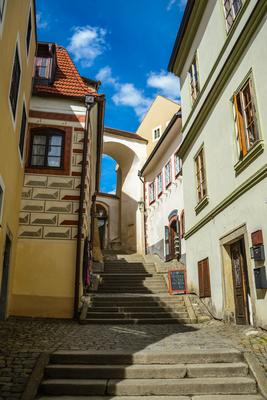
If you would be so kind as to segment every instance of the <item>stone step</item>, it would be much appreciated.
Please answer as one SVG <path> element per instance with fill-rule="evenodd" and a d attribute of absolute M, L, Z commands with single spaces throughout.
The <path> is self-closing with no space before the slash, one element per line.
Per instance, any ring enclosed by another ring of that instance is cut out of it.
<path fill-rule="evenodd" d="M 133 313 L 115 312 L 114 313 L 102 312 L 101 313 L 91 309 L 92 310 L 88 310 L 87 314 L 87 318 L 90 319 L 146 319 L 150 319 L 155 318 L 159 319 L 172 318 L 182 320 L 187 320 L 188 318 L 188 313 L 186 312 L 170 312 L 159 310 L 156 312 L 137 312 Z"/>
<path fill-rule="evenodd" d="M 197 319 L 193 320 L 189 318 L 185 318 L 177 319 L 171 317 L 169 318 L 150 318 L 136 319 L 132 318 L 128 319 L 129 318 L 121 319 L 100 319 L 86 318 L 85 320 L 81 320 L 80 323 L 83 324 L 89 324 L 114 325 L 129 324 L 129 325 L 146 324 L 150 325 L 153 324 L 158 325 L 163 324 L 161 325 L 183 324 L 193 324 L 197 323 Z"/>
<path fill-rule="evenodd" d="M 114 380 L 84 379 L 56 379 L 44 380 L 41 385 L 41 389 L 44 394 L 59 395 L 106 395 L 127 396 L 131 395 L 133 396 L 170 395 L 175 395 L 179 392 L 179 395 L 206 394 L 253 394 L 257 392 L 256 382 L 251 377 L 230 377 L 216 378 L 205 378 L 205 380 L 199 378 L 173 379 L 142 379 L 142 385 L 140 385 L 140 381 L 135 379 Z"/>
<path fill-rule="evenodd" d="M 161 276 L 152 276 L 148 277 L 145 275 L 135 275 L 131 274 L 133 275 L 120 275 L 122 276 L 117 275 L 109 276 L 109 277 L 101 275 L 102 281 L 114 283 L 118 283 L 125 282 L 127 283 L 132 282 L 158 282 L 165 282 L 164 278 Z"/>
<path fill-rule="evenodd" d="M 127 284 L 127 286 L 123 284 L 115 284 L 101 283 L 99 287 L 99 289 L 107 289 L 118 290 L 122 289 L 127 291 L 128 289 L 129 291 L 129 292 L 134 289 L 135 290 L 143 289 L 156 290 L 163 290 L 163 288 L 166 293 L 167 289 L 166 285 L 162 283 L 156 284 Z"/>
<path fill-rule="evenodd" d="M 151 296 L 100 296 L 94 295 L 91 300 L 94 302 L 102 303 L 106 303 L 110 304 L 110 302 L 117 303 L 117 304 L 122 303 L 126 304 L 125 303 L 129 304 L 131 303 L 154 304 L 184 304 L 184 297 L 182 296 L 165 296 L 163 297 Z"/>
<path fill-rule="evenodd" d="M 187 312 L 187 310 L 185 306 L 180 306 L 180 305 L 169 307 L 159 305 L 147 306 L 143 306 L 139 305 L 138 307 L 134 306 L 135 307 L 129 306 L 111 306 L 113 305 L 102 307 L 103 306 L 98 306 L 92 305 L 94 306 L 88 308 L 88 311 L 93 310 L 99 312 L 124 312 L 128 313 L 135 312 L 156 312 L 160 311 L 173 312 L 171 311 L 180 312 Z"/>
<path fill-rule="evenodd" d="M 265 400 L 262 396 L 256 394 L 248 395 L 243 394 L 241 395 L 217 395 L 183 396 L 77 396 L 79 397 L 73 396 L 60 396 L 60 398 L 53 396 L 44 396 L 38 397 L 38 400 Z"/>
<path fill-rule="evenodd" d="M 146 365 L 76 365 L 69 365 L 59 364 L 49 365 L 45 370 L 45 376 L 48 380 L 49 378 L 60 379 L 142 379 L 173 379 L 184 378 L 187 376 L 191 378 L 210 377 L 219 377 L 248 376 L 248 368 L 247 364 L 241 362 L 239 363 L 220 363 L 201 365 L 203 364 L 198 364 L 194 365 L 190 364 Z"/>
<path fill-rule="evenodd" d="M 103 288 L 100 286 L 98 290 L 98 293 L 148 293 L 146 294 L 152 293 L 150 294 L 165 293 L 167 290 L 167 288 L 151 289 L 143 287 L 139 288 L 124 287 L 118 288 L 114 288 L 106 287 L 108 288 Z"/>
<path fill-rule="evenodd" d="M 137 364 L 141 365 L 162 364 L 166 365 L 169 364 L 200 364 L 223 363 L 235 363 L 244 362 L 243 354 L 234 349 L 213 349 L 211 350 L 192 350 L 172 352 L 160 351 L 155 352 L 147 351 L 136 352 L 118 351 L 112 351 L 90 350 L 86 351 L 72 350 L 63 350 L 54 352 L 50 356 L 50 363 L 57 364 L 66 364 L 111 365 L 130 365 Z"/>

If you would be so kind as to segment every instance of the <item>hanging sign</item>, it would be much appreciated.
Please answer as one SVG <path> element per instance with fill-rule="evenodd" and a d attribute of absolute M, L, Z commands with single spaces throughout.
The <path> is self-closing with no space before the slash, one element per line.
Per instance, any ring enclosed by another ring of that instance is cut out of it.
<path fill-rule="evenodd" d="M 169 291 L 170 294 L 182 293 L 186 293 L 187 292 L 186 281 L 186 271 L 184 270 L 170 270 L 172 271 L 168 271 Z"/>

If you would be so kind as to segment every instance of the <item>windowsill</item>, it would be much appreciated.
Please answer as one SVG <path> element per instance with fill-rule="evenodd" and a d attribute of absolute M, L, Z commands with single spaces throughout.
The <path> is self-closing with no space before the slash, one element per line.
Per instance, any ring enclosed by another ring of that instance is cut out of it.
<path fill-rule="evenodd" d="M 25 168 L 25 172 L 28 173 L 40 174 L 55 175 L 69 175 L 69 170 L 66 168 L 40 167 L 29 167 L 29 166 Z"/>
<path fill-rule="evenodd" d="M 234 166 L 235 171 L 235 175 L 237 176 L 251 164 L 259 155 L 263 153 L 264 149 L 264 144 L 263 140 L 260 140 L 252 147 L 244 158 L 236 163 Z"/>
<path fill-rule="evenodd" d="M 197 205 L 195 208 L 195 212 L 197 216 L 205 207 L 206 207 L 209 202 L 209 197 L 206 195 Z"/>

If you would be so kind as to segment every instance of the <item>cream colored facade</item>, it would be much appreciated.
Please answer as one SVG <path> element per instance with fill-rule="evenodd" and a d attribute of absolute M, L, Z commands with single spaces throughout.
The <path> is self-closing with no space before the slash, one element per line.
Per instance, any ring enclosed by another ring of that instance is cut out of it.
<path fill-rule="evenodd" d="M 196 2 L 191 13 L 187 27 L 183 31 L 183 39 L 179 41 L 169 68 L 181 77 L 181 92 L 183 115 L 183 141 L 180 151 L 183 163 L 186 241 L 189 288 L 194 292 L 199 293 L 198 261 L 209 258 L 211 294 L 205 301 L 213 314 L 218 318 L 237 321 L 239 309 L 236 303 L 237 295 L 235 284 L 238 278 L 236 266 L 232 261 L 231 246 L 239 241 L 243 242 L 244 248 L 242 258 L 247 267 L 247 275 L 244 279 L 246 290 L 243 298 L 246 303 L 247 322 L 259 326 L 267 326 L 267 289 L 257 288 L 253 272 L 259 267 L 266 280 L 265 262 L 251 259 L 252 233 L 260 230 L 263 234 L 263 245 L 267 244 L 266 202 L 267 172 L 266 140 L 267 114 L 267 86 L 265 76 L 267 53 L 266 45 L 267 29 L 266 17 L 267 5 L 265 1 L 244 1 L 231 28 L 227 33 L 223 4 L 219 1 Z M 253 91 L 259 137 L 243 159 L 239 160 L 239 146 L 233 101 L 233 95 L 239 91 L 249 77 L 253 86 Z M 195 157 L 203 146 L 207 186 L 207 194 L 200 204 L 197 198 Z M 200 91 L 193 105 L 190 94 L 189 69 L 195 54 L 197 57 Z M 193 32 L 190 28 L 193 24 L 196 28 Z"/>
<path fill-rule="evenodd" d="M 148 157 L 156 145 L 159 139 L 165 130 L 168 124 L 171 120 L 174 114 L 180 109 L 180 105 L 173 101 L 169 99 L 162 96 L 158 95 L 152 103 L 148 111 L 144 117 L 136 132 L 139 135 L 144 138 L 148 141 L 147 148 L 147 155 Z"/>
<path fill-rule="evenodd" d="M 3 10 L 1 10 L 2 20 L 0 20 L 0 100 L 0 185 L 3 191 L 2 208 L 0 204 L 0 274 L 1 318 L 8 316 L 10 312 L 10 294 L 14 279 L 14 268 L 16 260 L 17 234 L 19 217 L 20 199 L 21 190 L 23 182 L 23 175 L 24 151 L 22 158 L 19 149 L 21 130 L 23 105 L 25 105 L 25 110 L 28 118 L 32 82 L 33 64 L 36 45 L 35 28 L 35 3 L 31 0 L 21 0 L 19 1 L 5 1 Z M 21 72 L 20 76 L 15 119 L 12 113 L 9 96 L 16 48 L 18 49 L 19 63 Z M 4 252 L 7 234 L 11 241 L 11 249 L 9 263 L 3 268 L 4 258 Z M 29 21 L 31 21 L 31 31 L 28 35 L 29 41 L 29 49 L 27 53 L 27 34 Z"/>

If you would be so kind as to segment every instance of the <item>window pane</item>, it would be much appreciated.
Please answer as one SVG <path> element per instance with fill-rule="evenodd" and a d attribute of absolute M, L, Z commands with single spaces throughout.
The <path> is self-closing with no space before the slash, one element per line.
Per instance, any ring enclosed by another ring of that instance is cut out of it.
<path fill-rule="evenodd" d="M 12 77 L 11 81 L 10 92 L 9 97 L 12 110 L 14 119 L 15 119 L 16 111 L 17 107 L 17 103 L 19 88 L 21 72 L 20 63 L 19 59 L 18 48 L 16 47 L 15 57 L 14 62 L 12 73 Z"/>
<path fill-rule="evenodd" d="M 21 158 L 23 158 L 24 148 L 25 136 L 26 130 L 27 118 L 25 109 L 25 105 L 23 105 L 22 117 L 20 133 L 19 147 L 20 151 Z"/>
<path fill-rule="evenodd" d="M 242 1 L 240 0 L 232 0 L 233 2 L 233 7 L 235 15 L 235 17 L 241 8 L 242 6 Z"/>
<path fill-rule="evenodd" d="M 2 21 L 4 8 L 5 2 L 5 0 L 0 0 L 0 21 Z"/>
<path fill-rule="evenodd" d="M 57 147 L 53 146 L 49 146 L 48 152 L 48 156 L 55 156 L 60 157 L 61 155 L 61 147 L 55 146 Z"/>
<path fill-rule="evenodd" d="M 61 146 L 62 144 L 62 136 L 60 135 L 56 135 L 49 138 L 49 144 L 55 146 Z"/>
<path fill-rule="evenodd" d="M 48 166 L 51 167 L 60 167 L 61 163 L 61 161 L 60 157 L 48 157 Z"/>
<path fill-rule="evenodd" d="M 32 28 L 32 22 L 31 11 L 30 11 L 28 24 L 27 33 L 26 43 L 27 45 L 27 55 L 29 51 L 29 49 L 31 36 Z"/>
<path fill-rule="evenodd" d="M 34 166 L 44 166 L 45 164 L 45 157 L 43 156 L 32 156 L 31 161 L 31 165 Z"/>
<path fill-rule="evenodd" d="M 1 218 L 1 214 L 3 202 L 3 189 L 0 185 L 0 216 Z"/>
<path fill-rule="evenodd" d="M 36 144 L 46 145 L 46 136 L 42 135 L 34 135 L 33 142 L 34 146 Z"/>
<path fill-rule="evenodd" d="M 39 145 L 34 145 L 32 148 L 32 155 L 43 155 L 43 156 L 45 155 L 46 147 L 47 146 Z"/>

